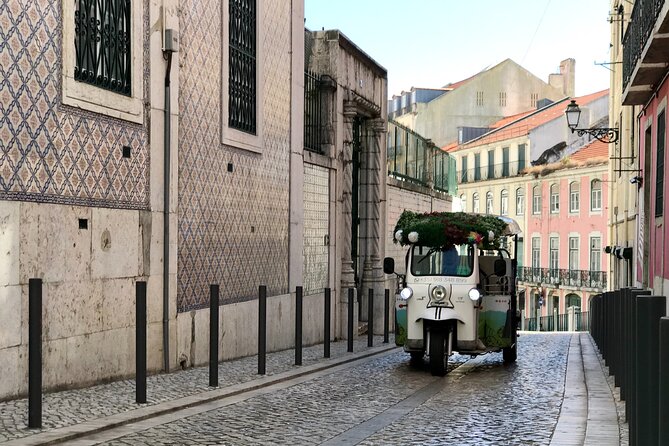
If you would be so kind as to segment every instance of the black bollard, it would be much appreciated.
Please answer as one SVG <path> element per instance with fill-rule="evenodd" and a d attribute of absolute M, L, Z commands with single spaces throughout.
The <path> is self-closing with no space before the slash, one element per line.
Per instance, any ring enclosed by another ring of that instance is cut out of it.
<path fill-rule="evenodd" d="M 302 286 L 296 286 L 296 296 L 295 319 L 295 365 L 302 365 L 302 332 L 303 290 Z"/>
<path fill-rule="evenodd" d="M 259 306 L 258 329 L 258 374 L 262 375 L 266 375 L 266 294 L 267 290 L 265 285 L 261 285 L 259 288 Z"/>
<path fill-rule="evenodd" d="M 347 352 L 353 352 L 353 328 L 354 320 L 353 322 L 354 314 L 354 289 L 349 287 L 348 294 L 348 328 L 347 332 L 348 336 L 347 343 Z"/>
<path fill-rule="evenodd" d="M 29 373 L 28 380 L 28 428 L 42 428 L 42 314 L 42 279 L 32 277 L 29 281 L 29 336 L 28 369 Z"/>
<path fill-rule="evenodd" d="M 669 444 L 669 423 L 665 422 L 669 419 L 669 317 L 664 317 L 660 319 L 659 364 L 659 420 L 666 421 L 660 423 L 659 438 L 659 445 L 665 445 Z"/>
<path fill-rule="evenodd" d="M 373 347 L 373 341 L 374 333 L 373 320 L 374 313 L 373 311 L 374 291 L 371 287 L 368 291 L 368 347 Z"/>
<path fill-rule="evenodd" d="M 659 386 L 659 339 L 660 333 L 659 328 L 660 318 L 666 315 L 666 298 L 662 296 L 642 296 L 637 299 L 637 369 L 636 435 L 636 445 L 657 445 L 659 440 L 659 396 L 657 390 Z"/>
<path fill-rule="evenodd" d="M 620 337 L 621 341 L 620 348 L 621 351 L 619 373 L 620 371 L 620 396 L 622 402 L 627 398 L 627 378 L 629 366 L 627 359 L 629 338 L 628 327 L 628 321 L 627 304 L 630 294 L 630 288 L 623 288 L 621 291 L 621 299 L 620 310 L 621 316 Z"/>
<path fill-rule="evenodd" d="M 627 393 L 627 399 L 625 403 L 626 413 L 626 420 L 629 426 L 629 438 L 630 446 L 636 446 L 636 437 L 637 421 L 636 410 L 638 397 L 637 382 L 638 365 L 636 356 L 638 351 L 637 318 L 637 302 L 640 296 L 649 296 L 651 291 L 632 290 L 629 304 L 630 310 L 630 335 L 628 356 L 630 359 L 629 391 Z"/>
<path fill-rule="evenodd" d="M 146 361 L 147 349 L 146 345 L 147 341 L 147 332 L 146 283 L 145 281 L 137 281 L 136 284 L 136 403 L 147 403 L 147 368 Z"/>
<path fill-rule="evenodd" d="M 330 358 L 330 330 L 331 308 L 331 288 L 325 288 L 324 295 L 324 358 Z"/>
<path fill-rule="evenodd" d="M 218 387 L 218 349 L 219 327 L 219 284 L 210 284 L 210 323 L 209 368 L 209 386 L 214 387 Z"/>
<path fill-rule="evenodd" d="M 384 338 L 383 343 L 389 343 L 389 309 L 390 303 L 389 289 L 385 289 L 384 296 Z"/>
<path fill-rule="evenodd" d="M 613 341 L 614 347 L 612 351 L 612 367 L 611 369 L 614 376 L 614 382 L 616 387 L 621 387 L 621 377 L 620 368 L 622 357 L 622 347 L 623 343 L 622 338 L 622 290 L 617 290 L 614 292 L 613 311 Z"/>

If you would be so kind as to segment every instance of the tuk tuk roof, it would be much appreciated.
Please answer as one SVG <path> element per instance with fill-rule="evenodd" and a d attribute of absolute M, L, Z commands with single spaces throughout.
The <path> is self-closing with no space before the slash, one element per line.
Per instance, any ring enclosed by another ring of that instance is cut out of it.
<path fill-rule="evenodd" d="M 521 233 L 518 223 L 509 217 L 486 214 L 479 214 L 459 212 L 445 212 L 417 213 L 405 210 L 401 215 L 395 227 L 394 234 L 394 241 L 402 245 L 415 244 L 440 249 L 444 249 L 454 245 L 471 243 L 483 248 L 492 249 L 500 246 L 500 238 Z"/>

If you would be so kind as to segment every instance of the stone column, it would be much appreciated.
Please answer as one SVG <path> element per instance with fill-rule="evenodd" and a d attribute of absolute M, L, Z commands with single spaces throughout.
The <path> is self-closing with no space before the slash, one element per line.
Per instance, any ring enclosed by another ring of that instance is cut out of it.
<path fill-rule="evenodd" d="M 341 235 L 341 289 L 340 296 L 341 322 L 340 338 L 347 338 L 348 316 L 348 289 L 353 287 L 355 303 L 354 308 L 354 336 L 357 336 L 358 315 L 357 294 L 355 290 L 355 277 L 353 269 L 353 262 L 351 256 L 351 249 L 352 235 L 351 230 L 352 208 L 352 159 L 354 139 L 353 132 L 353 124 L 357 113 L 356 104 L 345 100 L 343 108 L 344 125 L 342 153 L 340 159 L 340 167 L 343 173 L 340 196 L 342 211 L 339 234 Z"/>
<path fill-rule="evenodd" d="M 385 276 L 382 270 L 382 258 L 385 252 L 386 223 L 385 218 L 386 154 L 385 150 L 386 142 L 387 122 L 383 119 L 377 118 L 367 122 L 371 133 L 368 146 L 367 183 L 367 207 L 366 211 L 367 221 L 367 256 L 365 260 L 365 272 L 368 276 L 364 279 L 368 288 L 374 288 L 374 325 L 376 333 L 382 333 L 383 327 L 383 314 L 384 304 L 383 300 L 385 285 Z"/>

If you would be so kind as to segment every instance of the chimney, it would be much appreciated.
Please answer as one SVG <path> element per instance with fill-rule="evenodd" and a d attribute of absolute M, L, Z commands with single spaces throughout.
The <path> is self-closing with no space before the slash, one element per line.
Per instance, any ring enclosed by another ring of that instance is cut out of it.
<path fill-rule="evenodd" d="M 572 97 L 575 95 L 575 59 L 569 58 L 560 62 L 560 66 L 559 73 L 550 74 L 548 82 L 553 87 L 560 89 L 565 96 Z"/>

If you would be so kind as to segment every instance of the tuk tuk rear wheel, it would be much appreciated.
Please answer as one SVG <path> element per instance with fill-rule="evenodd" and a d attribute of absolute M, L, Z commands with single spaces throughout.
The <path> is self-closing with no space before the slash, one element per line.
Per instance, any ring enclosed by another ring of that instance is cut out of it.
<path fill-rule="evenodd" d="M 410 354 L 411 358 L 410 359 L 410 366 L 415 367 L 419 366 L 422 362 L 424 354 L 424 352 L 422 351 L 414 351 L 410 352 Z"/>
<path fill-rule="evenodd" d="M 430 371 L 433 376 L 444 376 L 447 368 L 448 356 L 445 354 L 446 350 L 445 341 L 450 338 L 447 335 L 447 330 L 443 329 L 435 329 L 430 332 L 429 355 Z"/>

